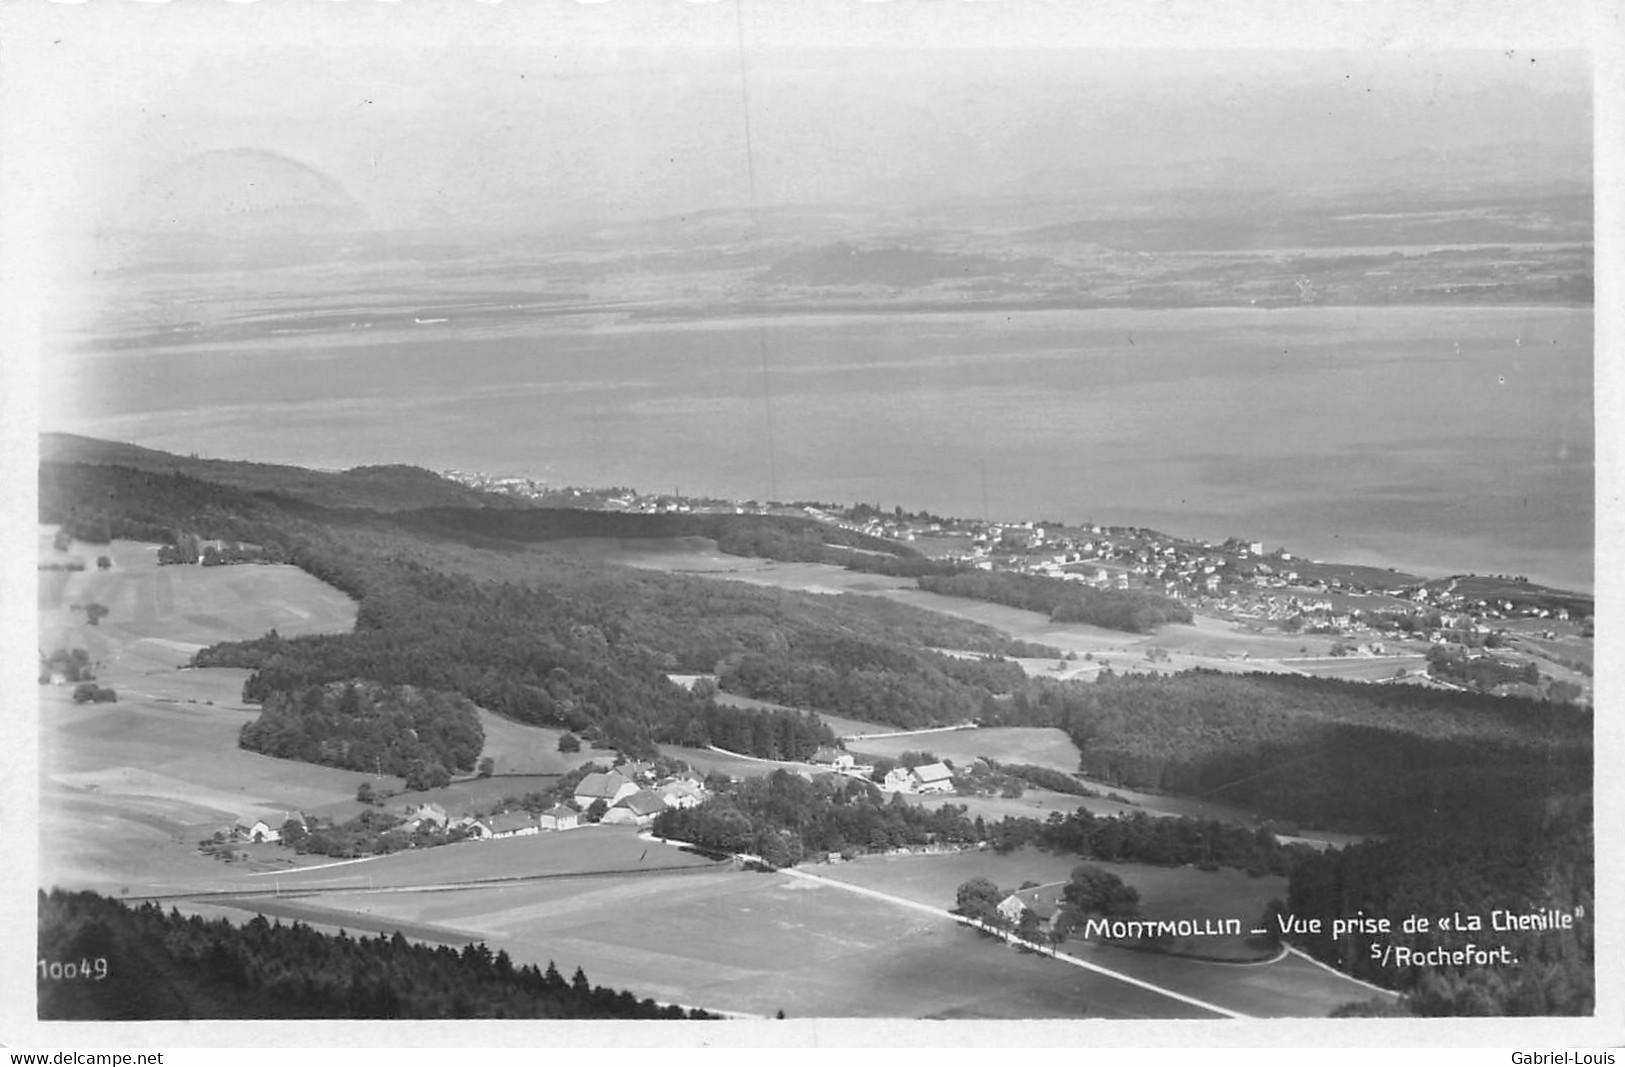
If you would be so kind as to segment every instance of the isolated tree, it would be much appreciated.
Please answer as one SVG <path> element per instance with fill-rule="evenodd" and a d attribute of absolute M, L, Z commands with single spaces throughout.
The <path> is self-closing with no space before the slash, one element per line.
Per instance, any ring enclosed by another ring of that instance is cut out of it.
<path fill-rule="evenodd" d="M 494 772 L 494 761 L 492 757 L 482 757 L 478 764 L 478 776 L 482 778 L 490 778 Z"/>
<path fill-rule="evenodd" d="M 99 555 L 96 561 L 97 569 L 104 570 L 109 570 L 112 566 L 112 562 L 109 556 L 105 555 Z"/>
<path fill-rule="evenodd" d="M 994 921 L 998 918 L 997 907 L 1003 896 L 998 886 L 986 877 L 978 876 L 970 879 L 960 885 L 956 895 L 956 912 L 967 917 L 988 921 Z"/>
<path fill-rule="evenodd" d="M 298 849 L 308 836 L 307 828 L 301 820 L 290 817 L 284 823 L 280 829 L 282 842 Z"/>
<path fill-rule="evenodd" d="M 424 791 L 443 787 L 450 784 L 450 774 L 443 765 L 422 760 L 411 760 L 405 776 L 407 790 Z"/>
<path fill-rule="evenodd" d="M 358 787 L 356 793 L 356 800 L 362 803 L 369 804 L 374 803 L 375 797 L 373 786 L 368 782 L 362 782 Z"/>
<path fill-rule="evenodd" d="M 581 743 L 579 739 L 572 733 L 566 732 L 559 738 L 557 746 L 558 751 L 562 753 L 576 753 L 580 751 Z"/>
<path fill-rule="evenodd" d="M 600 797 L 593 800 L 584 814 L 588 822 L 597 823 L 601 821 L 609 809 L 609 805 L 604 798 Z"/>
<path fill-rule="evenodd" d="M 1138 914 L 1139 894 L 1137 890 L 1124 884 L 1120 878 L 1098 866 L 1084 864 L 1073 868 L 1071 880 L 1063 892 L 1064 899 L 1081 913 L 1103 915 L 1113 917 L 1132 917 Z"/>

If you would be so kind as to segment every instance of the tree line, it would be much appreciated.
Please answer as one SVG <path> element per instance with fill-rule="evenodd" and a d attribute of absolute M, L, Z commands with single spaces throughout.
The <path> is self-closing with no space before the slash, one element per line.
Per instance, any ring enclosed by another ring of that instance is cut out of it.
<path fill-rule="evenodd" d="M 869 782 L 834 774 L 809 780 L 784 770 L 732 784 L 717 783 L 718 794 L 694 808 L 668 810 L 655 818 L 654 833 L 724 853 L 744 852 L 759 855 L 780 867 L 837 853 L 849 856 L 924 845 L 969 846 L 984 843 L 1003 853 L 1031 845 L 1104 862 L 1133 862 L 1164 866 L 1236 867 L 1259 875 L 1288 873 L 1299 857 L 1312 851 L 1303 845 L 1283 845 L 1268 829 L 1250 830 L 1209 820 L 1154 817 L 1138 812 L 1126 817 L 1096 816 L 1081 808 L 1069 815 L 1053 812 L 1046 821 L 1008 816 L 996 823 L 968 816 L 966 807 L 946 802 L 933 809 L 907 802 L 900 794 L 885 794 Z"/>
<path fill-rule="evenodd" d="M 1574 780 L 1590 780 L 1592 714 L 1584 708 L 1521 698 L 1261 673 L 1243 675 L 1197 670 L 1171 675 L 1118 675 L 1103 671 L 1095 682 L 1035 680 L 1009 699 L 995 702 L 983 722 L 1000 725 L 1052 726 L 1065 730 L 1081 751 L 1081 769 L 1089 777 L 1112 785 L 1214 800 L 1247 808 L 1265 818 L 1327 829 L 1393 833 L 1431 823 L 1455 827 L 1521 825 L 1537 815 L 1546 797 L 1566 793 Z"/>
<path fill-rule="evenodd" d="M 749 709 L 698 701 L 681 709 L 657 726 L 655 736 L 658 741 L 692 747 L 715 746 L 730 751 L 767 759 L 794 761 L 807 761 L 820 747 L 837 745 L 838 740 L 833 730 L 815 714 L 783 709 Z"/>
<path fill-rule="evenodd" d="M 905 802 L 899 794 L 887 798 L 871 784 L 842 776 L 823 776 L 810 781 L 782 769 L 766 776 L 747 779 L 692 808 L 667 810 L 656 817 L 652 832 L 661 836 L 689 842 L 719 853 L 754 853 L 775 866 L 792 866 L 808 858 L 822 858 L 830 853 L 859 854 L 927 844 L 968 845 L 976 840 L 977 829 L 964 807 L 947 804 L 934 811 Z"/>

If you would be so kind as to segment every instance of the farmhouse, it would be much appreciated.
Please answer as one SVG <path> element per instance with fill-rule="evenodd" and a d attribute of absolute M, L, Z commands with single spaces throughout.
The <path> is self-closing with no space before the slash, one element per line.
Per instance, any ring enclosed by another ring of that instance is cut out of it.
<path fill-rule="evenodd" d="M 1031 913 L 1042 929 L 1050 924 L 1064 902 L 1062 895 L 1065 886 L 1057 884 L 1030 888 L 1013 892 L 998 904 L 997 909 L 1004 918 L 1013 925 L 1020 925 L 1024 913 Z"/>
<path fill-rule="evenodd" d="M 831 767 L 838 771 L 847 771 L 853 768 L 855 761 L 850 754 L 829 746 L 822 746 L 810 757 L 810 762 Z"/>
<path fill-rule="evenodd" d="M 915 780 L 912 772 L 906 768 L 898 767 L 888 772 L 882 783 L 882 789 L 887 792 L 894 792 L 913 793 L 915 786 Z"/>
<path fill-rule="evenodd" d="M 617 772 L 612 771 L 607 773 L 595 773 L 586 775 L 577 786 L 574 798 L 576 805 L 583 810 L 591 806 L 594 800 L 603 799 L 606 805 L 612 806 L 625 797 L 638 792 L 638 787 L 629 779 Z"/>
<path fill-rule="evenodd" d="M 677 808 L 690 808 L 698 806 L 705 799 L 706 791 L 701 784 L 691 779 L 684 778 L 671 781 L 660 787 L 660 794 L 668 807 Z"/>
<path fill-rule="evenodd" d="M 627 761 L 614 768 L 615 772 L 630 780 L 635 782 L 652 778 L 654 774 L 653 765 L 647 762 L 635 761 Z"/>
<path fill-rule="evenodd" d="M 281 828 L 288 819 L 287 815 L 266 813 L 260 814 L 250 813 L 239 818 L 233 828 L 233 833 L 237 836 L 256 843 L 272 843 L 279 842 L 281 838 Z"/>
<path fill-rule="evenodd" d="M 504 813 L 493 817 L 489 820 L 490 836 L 494 839 L 533 835 L 540 832 L 540 827 L 536 820 L 525 811 Z"/>
<path fill-rule="evenodd" d="M 446 828 L 449 822 L 448 812 L 441 806 L 431 803 L 424 804 L 408 804 L 404 810 L 404 816 L 407 821 L 414 822 L 418 825 L 431 825 L 441 828 Z"/>
<path fill-rule="evenodd" d="M 938 762 L 919 766 L 913 769 L 914 791 L 920 793 L 940 793 L 953 791 L 952 771 L 943 763 Z"/>
<path fill-rule="evenodd" d="M 604 823 L 634 823 L 641 826 L 649 825 L 659 813 L 665 810 L 667 806 L 661 795 L 651 790 L 640 790 L 618 801 L 603 818 Z"/>
<path fill-rule="evenodd" d="M 540 814 L 539 821 L 540 827 L 544 830 L 567 830 L 576 828 L 578 824 L 578 812 L 564 805 L 557 805 Z"/>
<path fill-rule="evenodd" d="M 471 816 L 465 816 L 450 823 L 449 828 L 463 831 L 469 839 L 481 840 L 490 838 L 492 834 L 491 827 L 487 822 Z"/>

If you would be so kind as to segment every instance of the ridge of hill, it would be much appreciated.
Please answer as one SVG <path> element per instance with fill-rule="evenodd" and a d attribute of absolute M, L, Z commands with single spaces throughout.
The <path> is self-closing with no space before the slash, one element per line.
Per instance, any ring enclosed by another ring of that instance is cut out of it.
<path fill-rule="evenodd" d="M 435 507 L 480 507 L 512 510 L 528 506 L 522 498 L 474 489 L 420 467 L 401 464 L 357 467 L 335 472 L 278 464 L 177 455 L 123 442 L 115 442 L 66 433 L 42 433 L 40 437 L 40 461 L 123 467 L 149 474 L 179 474 L 255 493 L 275 493 L 301 502 L 338 509 L 357 507 L 386 512 Z"/>

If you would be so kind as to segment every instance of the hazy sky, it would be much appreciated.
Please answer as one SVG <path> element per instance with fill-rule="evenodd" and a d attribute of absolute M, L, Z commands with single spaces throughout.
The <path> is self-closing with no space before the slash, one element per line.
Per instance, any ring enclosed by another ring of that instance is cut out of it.
<path fill-rule="evenodd" d="M 851 200 L 881 202 L 1050 190 L 1073 180 L 1267 182 L 1380 181 L 1395 158 L 1552 171 L 1582 172 L 1591 147 L 1589 25 L 1584 8 L 1543 7 L 1539 17 L 1490 3 L 1472 19 L 1416 4 L 1240 5 L 1218 24 L 1180 3 L 1089 4 L 997 3 L 672 3 L 455 6 L 259 4 L 173 11 L 175 5 L 69 6 L 21 40 L 23 64 L 6 88 L 30 84 L 25 117 L 53 225 L 103 224 L 139 215 L 144 190 L 196 152 L 248 147 L 282 155 L 333 179 L 382 227 L 482 223 L 547 226 L 583 219 L 642 217 L 723 207 Z"/>

